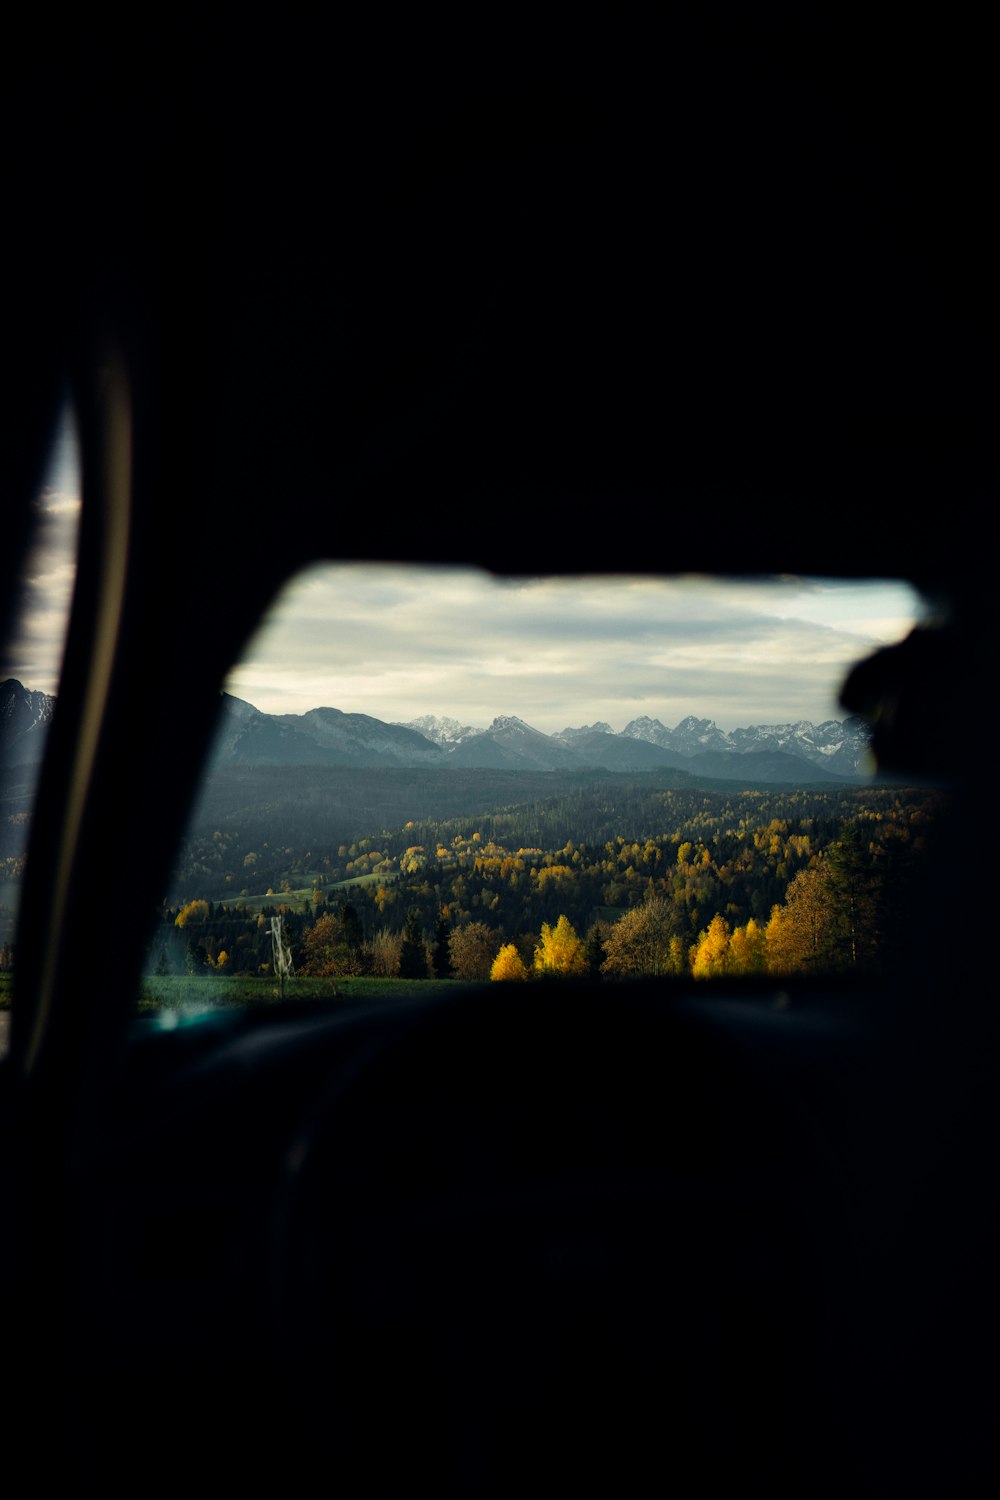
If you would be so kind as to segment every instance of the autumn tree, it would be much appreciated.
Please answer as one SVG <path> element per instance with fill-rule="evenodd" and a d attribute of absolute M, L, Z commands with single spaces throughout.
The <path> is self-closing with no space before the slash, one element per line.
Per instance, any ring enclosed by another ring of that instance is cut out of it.
<path fill-rule="evenodd" d="M 693 950 L 691 960 L 692 973 L 695 978 L 712 978 L 727 972 L 727 967 L 731 932 L 729 923 L 720 913 L 716 913 L 709 924 L 708 928 L 701 933 Z"/>
<path fill-rule="evenodd" d="M 727 959 L 727 971 L 736 974 L 751 974 L 765 972 L 767 964 L 765 932 L 752 917 L 744 927 L 736 927 L 731 934 Z"/>
<path fill-rule="evenodd" d="M 652 896 L 627 912 L 613 925 L 605 941 L 605 957 L 601 972 L 616 978 L 650 977 L 675 972 L 678 950 L 671 948 L 671 939 L 677 935 L 678 915 L 673 903 L 660 896 Z"/>
<path fill-rule="evenodd" d="M 582 977 L 586 972 L 586 952 L 584 944 L 565 915 L 561 915 L 553 928 L 547 923 L 542 924 L 540 941 L 534 951 L 534 968 L 546 977 Z"/>
<path fill-rule="evenodd" d="M 820 970 L 831 966 L 835 942 L 834 915 L 828 872 L 821 866 L 814 866 L 799 872 L 789 884 L 784 905 L 775 905 L 765 931 L 767 971 L 771 973 L 784 974 Z"/>
<path fill-rule="evenodd" d="M 500 933 L 480 921 L 472 921 L 454 929 L 449 940 L 449 947 L 453 976 L 465 981 L 485 980 L 491 978 L 491 967 L 499 945 Z"/>
<path fill-rule="evenodd" d="M 304 956 L 298 971 L 303 975 L 318 977 L 342 977 L 360 972 L 361 965 L 358 952 L 352 949 L 347 940 L 342 922 L 330 912 L 325 912 L 305 934 L 302 946 Z"/>
<path fill-rule="evenodd" d="M 496 955 L 490 970 L 490 979 L 494 981 L 523 981 L 528 979 L 528 971 L 521 957 L 515 944 L 511 943 L 503 946 Z"/>
<path fill-rule="evenodd" d="M 397 977 L 399 973 L 402 933 L 394 933 L 385 928 L 381 928 L 375 933 L 368 946 L 368 962 L 372 975 L 380 978 Z"/>
<path fill-rule="evenodd" d="M 190 923 L 202 923 L 208 920 L 209 914 L 209 903 L 202 899 L 195 899 L 185 904 L 178 912 L 175 923 L 178 928 L 183 928 Z"/>

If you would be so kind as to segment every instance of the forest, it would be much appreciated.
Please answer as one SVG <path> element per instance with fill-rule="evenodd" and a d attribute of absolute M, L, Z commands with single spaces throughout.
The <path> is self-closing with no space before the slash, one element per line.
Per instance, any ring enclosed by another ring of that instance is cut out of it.
<path fill-rule="evenodd" d="M 360 797 L 352 810 L 340 773 L 341 800 L 326 800 L 321 777 L 290 786 L 287 776 L 255 777 L 256 797 L 235 796 L 224 786 L 204 801 L 178 859 L 170 892 L 160 908 L 147 960 L 150 974 L 269 976 L 277 960 L 275 918 L 291 969 L 303 976 L 451 977 L 471 981 L 552 975 L 621 979 L 670 974 L 707 978 L 732 974 L 873 973 L 920 961 L 915 949 L 932 909 L 937 846 L 948 799 L 940 789 L 883 785 L 756 789 L 665 783 L 662 775 L 579 777 L 462 777 L 463 785 L 431 786 L 423 772 L 381 778 L 387 797 Z M 501 798 L 487 812 L 455 811 L 488 795 Z M 360 774 L 359 789 L 374 785 L 368 773 Z"/>

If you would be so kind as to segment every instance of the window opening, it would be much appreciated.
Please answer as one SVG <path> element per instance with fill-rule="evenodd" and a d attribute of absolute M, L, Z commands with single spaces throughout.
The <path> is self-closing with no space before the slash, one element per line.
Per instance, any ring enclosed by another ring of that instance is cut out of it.
<path fill-rule="evenodd" d="M 622 979 L 671 973 L 693 978 L 872 967 L 882 960 L 894 914 L 885 892 L 920 840 L 938 793 L 875 782 L 867 752 L 868 727 L 838 708 L 837 693 L 849 667 L 878 646 L 902 639 L 924 614 L 917 592 L 897 581 L 619 577 L 506 579 L 469 569 L 326 565 L 311 568 L 290 583 L 224 683 L 218 737 L 149 950 L 140 1006 L 172 1025 L 187 1011 L 289 997 L 363 998 L 395 986 L 585 975 Z"/>

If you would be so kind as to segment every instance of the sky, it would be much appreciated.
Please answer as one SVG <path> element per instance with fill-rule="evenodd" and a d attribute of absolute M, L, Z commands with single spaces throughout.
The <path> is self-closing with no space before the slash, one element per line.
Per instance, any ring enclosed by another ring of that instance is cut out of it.
<path fill-rule="evenodd" d="M 267 712 L 301 712 L 324 705 L 404 724 L 428 712 L 483 729 L 498 715 L 513 714 L 546 733 L 603 722 L 619 733 L 634 718 L 646 715 L 672 727 L 689 714 L 714 720 L 722 730 L 747 725 L 845 717 L 836 696 L 847 669 L 878 645 L 902 639 L 922 613 L 920 600 L 907 583 L 793 579 L 738 582 L 711 578 L 601 577 L 500 581 L 471 569 L 427 569 L 333 564 L 317 566 L 291 584 L 227 681 L 226 690 Z"/>
<path fill-rule="evenodd" d="M 13 677 L 32 690 L 54 693 L 57 689 L 74 580 L 80 508 L 79 458 L 75 429 L 66 414 L 57 433 L 47 470 L 34 504 L 35 538 L 25 559 L 17 595 L 10 603 L 10 617 L 13 621 L 13 635 L 0 647 L 0 681 Z"/>
<path fill-rule="evenodd" d="M 515 715 L 546 733 L 603 722 L 617 732 L 643 714 L 672 727 L 688 715 L 714 720 L 720 728 L 845 717 L 836 697 L 847 668 L 879 646 L 902 639 L 924 612 L 919 597 L 908 584 L 889 580 L 656 578 L 644 576 L 499 580 L 474 570 L 324 563 L 292 581 L 222 687 L 266 712 L 301 713 L 322 705 L 403 723 L 430 713 L 483 729 L 498 715 Z M 13 676 L 31 689 L 56 692 L 72 586 L 80 489 L 74 433 L 65 423 L 36 506 L 39 536 L 22 581 L 18 628 L 0 657 L 0 678 Z"/>

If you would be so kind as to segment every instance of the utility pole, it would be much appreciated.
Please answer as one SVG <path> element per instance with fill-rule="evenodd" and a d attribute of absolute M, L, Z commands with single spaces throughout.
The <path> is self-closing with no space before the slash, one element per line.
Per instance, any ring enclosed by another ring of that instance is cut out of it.
<path fill-rule="evenodd" d="M 292 950 L 285 940 L 282 914 L 276 914 L 271 917 L 271 930 L 274 970 L 279 979 L 279 997 L 282 1002 L 285 997 L 285 977 L 293 973 Z"/>

